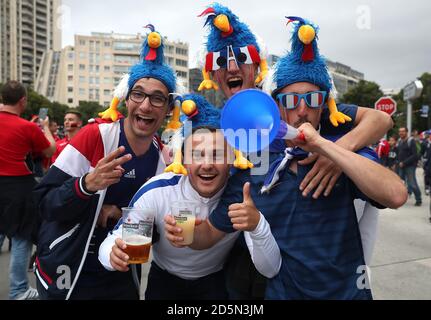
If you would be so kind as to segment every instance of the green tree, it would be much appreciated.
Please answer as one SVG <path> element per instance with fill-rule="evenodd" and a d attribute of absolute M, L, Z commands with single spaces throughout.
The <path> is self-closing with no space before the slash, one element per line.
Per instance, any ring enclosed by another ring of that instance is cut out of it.
<path fill-rule="evenodd" d="M 27 105 L 25 110 L 21 117 L 26 118 L 24 119 L 30 120 L 33 115 L 38 115 L 40 108 L 48 108 L 48 115 L 50 119 L 54 120 L 59 124 L 63 123 L 64 115 L 67 109 L 70 109 L 67 105 L 56 102 L 51 102 L 45 97 L 35 92 L 30 86 L 27 90 Z M 0 82 L 0 91 L 3 86 Z"/>
<path fill-rule="evenodd" d="M 98 113 L 103 111 L 107 109 L 100 105 L 96 102 L 90 101 L 81 101 L 80 100 L 79 105 L 75 110 L 79 111 L 82 115 L 83 124 L 85 125 L 90 118 L 93 118 L 98 117 Z"/>
<path fill-rule="evenodd" d="M 52 105 L 52 107 L 49 113 L 50 119 L 54 120 L 59 124 L 63 124 L 64 120 L 64 116 L 66 112 L 69 108 L 67 105 L 59 103 L 60 102 L 53 102 Z"/>
<path fill-rule="evenodd" d="M 421 96 L 413 102 L 412 129 L 416 129 L 420 132 L 431 128 L 431 116 L 429 111 L 428 118 L 423 118 L 420 111 L 423 105 L 431 106 L 431 73 L 423 73 L 419 78 L 423 85 L 423 90 Z"/>
<path fill-rule="evenodd" d="M 39 113 L 39 109 L 42 108 L 48 108 L 48 117 L 52 115 L 49 111 L 52 111 L 52 103 L 45 97 L 39 94 L 31 89 L 28 89 L 27 94 L 27 105 L 24 113 L 20 116 L 28 120 L 31 119 L 32 115 L 36 115 Z"/>
<path fill-rule="evenodd" d="M 352 88 L 347 92 L 344 95 L 341 100 L 344 103 L 355 104 L 363 107 L 374 108 L 374 104 L 379 98 L 383 96 L 383 93 L 380 88 L 379 85 L 374 82 L 364 81 L 366 80 L 361 80 L 356 86 Z"/>

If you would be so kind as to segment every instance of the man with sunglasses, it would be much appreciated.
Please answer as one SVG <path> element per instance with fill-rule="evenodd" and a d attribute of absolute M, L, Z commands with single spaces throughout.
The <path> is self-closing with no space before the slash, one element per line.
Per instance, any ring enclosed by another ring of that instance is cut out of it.
<path fill-rule="evenodd" d="M 80 130 L 60 155 L 35 191 L 40 212 L 44 220 L 40 229 L 36 263 L 36 272 L 39 295 L 44 299 L 77 299 L 82 300 L 105 299 L 139 299 L 139 287 L 133 277 L 132 272 L 122 273 L 111 273 L 105 270 L 98 260 L 99 246 L 122 215 L 121 208 L 128 206 L 130 200 L 138 189 L 150 178 L 163 172 L 165 165 L 163 146 L 156 134 L 170 109 L 170 94 L 175 92 L 176 82 L 175 72 L 163 60 L 162 36 L 153 30 L 144 41 L 140 62 L 131 68 L 130 74 L 124 77 L 120 84 L 125 86 L 128 115 L 115 122 L 99 119 Z"/>

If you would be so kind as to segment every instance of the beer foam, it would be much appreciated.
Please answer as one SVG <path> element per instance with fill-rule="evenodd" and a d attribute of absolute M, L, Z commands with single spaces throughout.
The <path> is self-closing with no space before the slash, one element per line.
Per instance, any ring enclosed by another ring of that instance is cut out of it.
<path fill-rule="evenodd" d="M 152 239 L 148 237 L 141 235 L 132 235 L 128 236 L 124 239 L 123 239 L 126 243 L 126 245 L 144 245 L 150 243 L 151 243 Z"/>

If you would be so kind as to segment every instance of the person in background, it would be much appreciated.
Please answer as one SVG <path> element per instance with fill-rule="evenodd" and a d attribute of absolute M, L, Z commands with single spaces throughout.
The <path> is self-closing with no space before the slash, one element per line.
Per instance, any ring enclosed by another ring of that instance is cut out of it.
<path fill-rule="evenodd" d="M 424 138 L 421 144 L 421 154 L 424 172 L 424 180 L 425 194 L 428 195 L 430 194 L 430 181 L 428 173 L 427 175 L 427 170 L 429 163 L 431 159 L 429 155 L 429 150 L 431 147 L 431 136 L 430 134 L 425 132 L 424 134 Z"/>
<path fill-rule="evenodd" d="M 20 118 L 27 105 L 27 92 L 24 86 L 16 81 L 8 81 L 2 88 L 2 100 L 4 104 L 0 111 L 0 233 L 8 236 L 12 241 L 9 275 L 10 285 L 9 298 L 15 300 L 36 299 L 38 296 L 37 291 L 29 286 L 27 271 L 32 248 L 32 237 L 38 226 L 37 216 L 31 196 L 31 192 L 36 184 L 33 174 L 25 163 L 26 156 L 30 153 L 40 153 L 47 157 L 51 157 L 55 150 L 55 142 L 48 125 L 49 119 L 45 119 L 42 123 L 43 130 L 36 124 Z"/>
<path fill-rule="evenodd" d="M 416 170 L 419 157 L 415 139 L 412 137 L 408 137 L 408 129 L 405 127 L 400 127 L 399 130 L 399 138 L 397 146 L 398 151 L 397 156 L 398 160 L 398 164 L 399 176 L 406 182 L 409 193 L 413 191 L 416 201 L 415 206 L 422 206 L 421 192 L 418 185 L 416 177 Z"/>
<path fill-rule="evenodd" d="M 59 155 L 70 142 L 73 137 L 78 133 L 82 126 L 82 114 L 74 110 L 70 110 L 65 113 L 64 119 L 64 129 L 65 137 L 56 141 L 56 151 L 51 160 L 53 164 Z"/>
<path fill-rule="evenodd" d="M 381 138 L 379 142 L 375 151 L 376 151 L 377 154 L 380 161 L 383 166 L 388 167 L 387 162 L 388 162 L 388 158 L 390 147 L 389 143 L 388 142 L 385 138 Z"/>
<path fill-rule="evenodd" d="M 395 172 L 397 172 L 397 137 L 395 136 L 391 136 L 389 139 L 388 144 L 389 142 L 389 151 L 387 159 L 387 163 L 386 163 L 388 168 Z"/>

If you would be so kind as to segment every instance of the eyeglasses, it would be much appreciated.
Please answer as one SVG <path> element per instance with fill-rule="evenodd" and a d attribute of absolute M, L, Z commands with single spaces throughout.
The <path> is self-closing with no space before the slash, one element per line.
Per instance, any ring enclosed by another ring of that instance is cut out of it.
<path fill-rule="evenodd" d="M 134 102 L 140 104 L 148 97 L 151 105 L 155 107 L 156 107 L 160 108 L 165 106 L 167 101 L 168 101 L 168 98 L 162 95 L 157 93 L 153 94 L 148 94 L 142 91 L 136 90 L 132 90 L 129 95 L 130 99 Z"/>
<path fill-rule="evenodd" d="M 303 94 L 293 93 L 285 93 L 277 94 L 276 98 L 279 103 L 285 108 L 291 110 L 296 109 L 299 104 L 302 98 L 306 102 L 307 106 L 311 108 L 318 108 L 322 107 L 326 100 L 327 91 L 314 91 Z"/>

